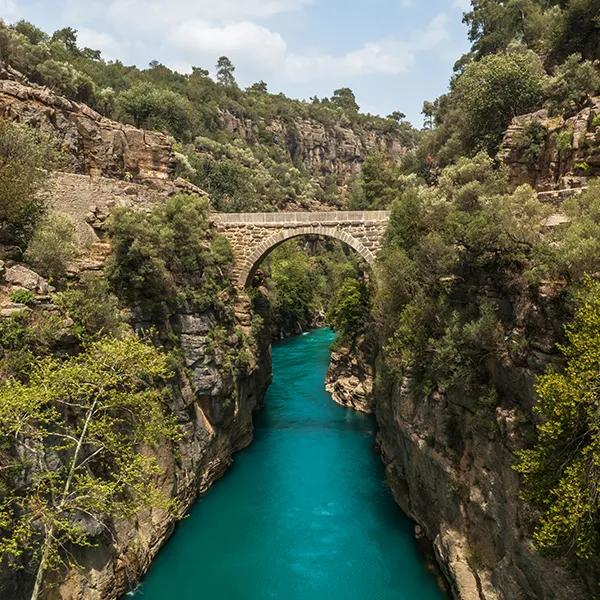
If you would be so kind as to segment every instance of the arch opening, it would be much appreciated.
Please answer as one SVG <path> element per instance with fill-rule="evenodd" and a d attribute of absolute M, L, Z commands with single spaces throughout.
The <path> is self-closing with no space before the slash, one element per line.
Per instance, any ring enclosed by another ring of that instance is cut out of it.
<path fill-rule="evenodd" d="M 284 243 L 292 239 L 309 236 L 315 236 L 333 239 L 342 243 L 350 247 L 359 254 L 368 265 L 372 265 L 375 260 L 375 254 L 359 240 L 353 236 L 336 228 L 330 228 L 320 227 L 316 228 L 306 227 L 308 228 L 296 229 L 289 231 L 282 231 L 273 235 L 260 243 L 250 254 L 243 259 L 240 265 L 239 282 L 240 287 L 244 288 L 250 285 L 260 265 L 271 252 Z"/>

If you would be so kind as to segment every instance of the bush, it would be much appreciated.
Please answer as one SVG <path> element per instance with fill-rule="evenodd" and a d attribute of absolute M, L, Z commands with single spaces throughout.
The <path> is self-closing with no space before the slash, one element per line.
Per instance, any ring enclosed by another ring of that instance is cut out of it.
<path fill-rule="evenodd" d="M 556 137 L 556 147 L 559 152 L 561 152 L 572 149 L 573 139 L 573 133 L 569 131 L 561 131 Z"/>
<path fill-rule="evenodd" d="M 165 318 L 179 307 L 187 306 L 202 310 L 219 303 L 220 291 L 227 287 L 228 283 L 224 270 L 230 263 L 232 254 L 226 240 L 213 237 L 208 220 L 208 199 L 195 196 L 180 194 L 172 197 L 146 214 L 126 209 L 117 210 L 113 215 L 110 228 L 113 245 L 113 252 L 107 264 L 106 272 L 112 287 L 118 296 L 139 309 L 148 316 L 159 319 Z"/>
<path fill-rule="evenodd" d="M 542 512 L 534 537 L 535 543 L 541 550 L 556 554 L 573 553 L 581 559 L 597 557 L 600 550 L 600 506 L 597 491 L 600 474 L 600 433 L 598 415 L 600 400 L 600 283 L 588 280 L 573 322 L 567 329 L 568 345 L 561 348 L 567 360 L 566 368 L 561 372 L 551 372 L 537 379 L 536 390 L 539 399 L 535 410 L 543 422 L 537 427 L 537 440 L 533 449 L 519 452 L 519 463 L 515 469 L 523 475 L 525 498 L 537 506 Z"/>
<path fill-rule="evenodd" d="M 35 299 L 35 295 L 32 291 L 24 289 L 18 289 L 12 291 L 9 296 L 10 300 L 15 303 L 22 304 L 28 306 L 34 303 Z"/>
<path fill-rule="evenodd" d="M 25 259 L 42 275 L 51 280 L 61 280 L 65 276 L 69 262 L 76 256 L 77 246 L 77 236 L 74 223 L 70 217 L 62 214 L 51 214 L 36 229 L 25 253 Z"/>
<path fill-rule="evenodd" d="M 492 154 L 496 152 L 502 139 L 503 133 L 513 117 L 537 109 L 541 104 L 546 76 L 540 58 L 534 52 L 521 50 L 486 56 L 469 64 L 462 75 L 456 80 L 454 91 L 457 95 L 456 102 L 465 116 L 462 134 L 468 147 L 475 149 L 483 148 Z"/>
<path fill-rule="evenodd" d="M 124 331 L 124 324 L 121 317 L 117 298 L 110 291 L 108 283 L 102 276 L 88 274 L 83 277 L 80 287 L 71 287 L 64 291 L 54 295 L 53 301 L 64 310 L 67 315 L 74 321 L 74 332 L 80 340 L 96 340 L 103 336 L 117 337 Z"/>
<path fill-rule="evenodd" d="M 34 228 L 45 210 L 45 202 L 40 193 L 46 180 L 47 170 L 57 161 L 58 156 L 49 137 L 26 126 L 10 122 L 0 118 L 0 162 L 3 166 L 0 172 L 0 243 L 16 243 L 24 247 L 31 236 Z"/>

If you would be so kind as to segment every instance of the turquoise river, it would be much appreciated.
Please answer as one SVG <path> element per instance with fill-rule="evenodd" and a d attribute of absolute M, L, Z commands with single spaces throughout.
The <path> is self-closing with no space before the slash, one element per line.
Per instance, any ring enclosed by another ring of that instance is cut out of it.
<path fill-rule="evenodd" d="M 159 554 L 144 581 L 133 596 L 140 600 L 437 600 L 444 599 L 414 542 L 411 524 L 397 508 L 385 484 L 383 467 L 374 449 L 374 419 L 336 405 L 323 387 L 334 334 L 326 328 L 273 345 L 273 381 L 265 400 L 265 408 L 256 418 L 255 440 L 249 448 L 238 455 L 232 468 L 195 506 Z"/>

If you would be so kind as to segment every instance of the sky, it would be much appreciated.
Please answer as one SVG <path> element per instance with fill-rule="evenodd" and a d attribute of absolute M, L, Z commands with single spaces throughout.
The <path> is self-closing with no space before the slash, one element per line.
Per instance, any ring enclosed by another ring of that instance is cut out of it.
<path fill-rule="evenodd" d="M 144 67 L 153 59 L 182 72 L 189 72 L 192 65 L 209 69 L 213 74 L 216 61 L 220 55 L 227 55 L 236 66 L 236 80 L 243 87 L 260 80 L 266 81 L 271 92 L 282 92 L 293 98 L 330 97 L 334 89 L 348 86 L 354 91 L 362 111 L 385 115 L 399 109 L 416 126 L 422 126 L 421 108 L 424 100 L 432 100 L 446 91 L 453 64 L 469 47 L 462 15 L 469 7 L 469 0 L 0 0 L 0 17 L 10 23 L 25 18 L 50 33 L 68 25 L 78 30 L 79 45 L 101 50 L 104 57 Z"/>

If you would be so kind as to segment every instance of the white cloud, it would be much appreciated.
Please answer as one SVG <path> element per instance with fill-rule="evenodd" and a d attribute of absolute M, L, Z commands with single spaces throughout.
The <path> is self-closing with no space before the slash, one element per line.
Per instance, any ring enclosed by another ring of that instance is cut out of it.
<path fill-rule="evenodd" d="M 8 22 L 11 22 L 19 18 L 20 14 L 19 9 L 15 0 L 0 0 L 0 18 Z"/>
<path fill-rule="evenodd" d="M 82 47 L 88 47 L 102 52 L 103 57 L 111 60 L 119 58 L 123 50 L 123 46 L 115 38 L 108 34 L 96 31 L 88 28 L 83 27 L 78 29 L 78 44 Z"/>
<path fill-rule="evenodd" d="M 270 70 L 279 66 L 283 62 L 287 50 L 285 41 L 280 34 L 249 21 L 238 22 L 222 26 L 217 26 L 205 21 L 198 20 L 178 25 L 169 34 L 167 40 L 170 45 L 178 51 L 180 61 L 188 61 L 189 66 L 207 64 L 207 60 L 214 62 L 217 56 L 223 54 L 229 56 L 235 64 L 260 66 Z"/>

